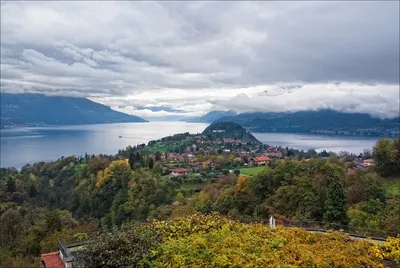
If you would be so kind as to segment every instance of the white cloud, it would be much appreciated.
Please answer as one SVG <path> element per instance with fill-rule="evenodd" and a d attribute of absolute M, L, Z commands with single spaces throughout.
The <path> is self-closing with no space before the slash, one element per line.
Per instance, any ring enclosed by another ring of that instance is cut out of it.
<path fill-rule="evenodd" d="M 399 60 L 399 2 L 195 2 L 129 2 L 33 1 L 29 2 L 3 1 L 1 5 L 1 90 L 5 92 L 39 92 L 50 94 L 87 97 L 113 107 L 126 106 L 121 111 L 146 116 L 169 116 L 168 112 L 139 111 L 134 107 L 147 105 L 164 106 L 183 111 L 183 115 L 201 115 L 212 109 L 236 109 L 240 111 L 281 111 L 303 109 L 332 108 L 337 110 L 366 112 L 379 116 L 393 116 L 398 110 Z M 334 82 L 342 82 L 338 87 Z"/>
<path fill-rule="evenodd" d="M 273 87 L 264 94 L 263 93 L 251 96 L 244 94 L 235 96 L 226 100 L 215 101 L 215 104 L 229 109 L 233 109 L 242 112 L 264 111 L 273 112 L 288 112 L 302 110 L 333 109 L 345 112 L 351 112 L 368 113 L 377 117 L 398 117 L 400 112 L 400 102 L 399 98 L 400 90 L 399 85 L 373 85 L 359 84 L 342 83 L 338 84 L 308 84 L 298 88 L 287 90 L 280 90 Z M 268 94 L 274 91 L 279 94 Z"/>

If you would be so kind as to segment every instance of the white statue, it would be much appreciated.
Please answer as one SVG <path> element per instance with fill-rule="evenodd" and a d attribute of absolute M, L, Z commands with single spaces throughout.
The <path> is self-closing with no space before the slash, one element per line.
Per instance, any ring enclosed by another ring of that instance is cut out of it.
<path fill-rule="evenodd" d="M 275 218 L 272 216 L 271 215 L 269 222 L 270 228 L 275 228 L 276 227 Z"/>

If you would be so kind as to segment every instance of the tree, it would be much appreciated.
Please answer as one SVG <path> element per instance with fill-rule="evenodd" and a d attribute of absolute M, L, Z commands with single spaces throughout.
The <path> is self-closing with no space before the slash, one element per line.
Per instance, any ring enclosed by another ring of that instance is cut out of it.
<path fill-rule="evenodd" d="M 176 196 L 175 199 L 177 201 L 183 203 L 185 199 L 183 193 L 179 191 Z"/>
<path fill-rule="evenodd" d="M 346 224 L 348 221 L 346 211 L 346 196 L 342 185 L 339 179 L 333 178 L 330 181 L 328 186 L 324 209 L 324 213 L 323 217 L 325 222 L 329 223 L 333 223 Z"/>
<path fill-rule="evenodd" d="M 35 198 L 37 194 L 37 190 L 35 185 L 33 184 L 31 184 L 29 191 L 29 196 L 34 198 L 34 196 Z"/>
<path fill-rule="evenodd" d="M 0 245 L 6 246 L 10 246 L 11 244 L 15 243 L 24 235 L 25 227 L 24 219 L 17 210 L 10 208 L 1 215 L 0 220 Z"/>
<path fill-rule="evenodd" d="M 368 149 L 364 149 L 363 152 L 362 157 L 363 155 L 363 159 L 371 159 L 372 157 L 372 151 Z"/>
<path fill-rule="evenodd" d="M 316 151 L 314 150 L 316 149 L 309 149 L 306 154 L 307 158 L 316 158 L 318 155 Z"/>
<path fill-rule="evenodd" d="M 163 166 L 162 166 L 161 162 L 157 161 L 154 164 L 153 168 L 152 170 L 154 174 L 161 174 L 163 170 Z"/>
<path fill-rule="evenodd" d="M 149 169 L 153 169 L 154 163 L 154 162 L 153 158 L 150 158 L 149 163 L 148 167 L 149 165 Z"/>
<path fill-rule="evenodd" d="M 346 184 L 347 200 L 349 204 L 355 204 L 360 202 L 367 201 L 373 199 L 377 199 L 384 200 L 384 190 L 381 178 L 375 173 L 366 173 L 368 174 L 360 173 L 351 174 L 346 178 Z"/>
<path fill-rule="evenodd" d="M 160 241 L 159 235 L 155 231 L 145 226 L 132 226 L 121 229 L 123 230 L 115 230 L 112 232 L 104 232 L 97 236 L 94 240 L 87 244 L 85 251 L 84 249 L 83 259 L 85 267 L 104 267 L 108 268 L 121 267 L 143 267 L 140 265 L 143 259 Z"/>
<path fill-rule="evenodd" d="M 132 170 L 134 169 L 135 159 L 135 155 L 131 150 L 129 154 L 129 160 L 128 158 L 129 162 L 128 160 L 130 166 Z"/>
<path fill-rule="evenodd" d="M 157 161 L 161 161 L 161 154 L 158 150 L 155 155 L 155 160 Z"/>
<path fill-rule="evenodd" d="M 139 168 L 144 166 L 143 163 L 144 165 L 144 160 L 140 153 L 138 152 L 137 151 L 134 157 L 134 168 Z"/>
<path fill-rule="evenodd" d="M 399 169 L 399 165 L 397 161 L 398 148 L 395 148 L 398 142 L 399 141 L 395 141 L 388 139 L 381 139 L 377 141 L 373 150 L 373 158 L 375 161 L 375 168 L 379 175 L 386 177 L 393 175 L 399 175 L 400 171 Z"/>
<path fill-rule="evenodd" d="M 47 232 L 60 231 L 61 231 L 62 225 L 62 223 L 59 211 L 55 210 L 56 211 L 52 211 L 46 214 L 46 220 L 45 218 Z"/>
<path fill-rule="evenodd" d="M 7 182 L 7 191 L 11 193 L 15 192 L 16 190 L 15 180 L 13 179 L 9 179 Z"/>
<path fill-rule="evenodd" d="M 330 154 L 325 150 L 324 150 L 318 154 L 322 157 L 330 157 Z"/>

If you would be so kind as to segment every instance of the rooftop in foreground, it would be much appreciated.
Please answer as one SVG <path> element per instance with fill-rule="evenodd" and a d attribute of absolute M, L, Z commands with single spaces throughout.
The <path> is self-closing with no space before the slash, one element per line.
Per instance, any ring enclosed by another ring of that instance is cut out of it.
<path fill-rule="evenodd" d="M 65 268 L 65 264 L 62 260 L 60 256 L 60 254 L 57 250 L 57 252 L 48 253 L 46 254 L 42 254 L 41 257 L 42 262 L 46 268 Z"/>

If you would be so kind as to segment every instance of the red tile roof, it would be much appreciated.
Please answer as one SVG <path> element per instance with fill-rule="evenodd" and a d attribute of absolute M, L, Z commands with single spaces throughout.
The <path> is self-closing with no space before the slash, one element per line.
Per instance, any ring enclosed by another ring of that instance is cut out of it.
<path fill-rule="evenodd" d="M 51 253 L 43 254 L 41 256 L 41 260 L 45 263 L 45 267 L 48 268 L 65 268 L 65 264 L 64 263 L 60 257 L 59 252 L 55 252 Z"/>
<path fill-rule="evenodd" d="M 266 156 L 256 156 L 258 157 L 254 157 L 253 160 L 257 162 L 264 162 L 272 160 L 268 157 Z"/>

